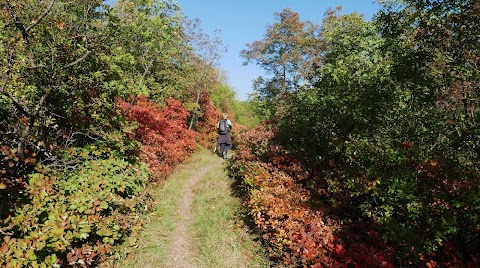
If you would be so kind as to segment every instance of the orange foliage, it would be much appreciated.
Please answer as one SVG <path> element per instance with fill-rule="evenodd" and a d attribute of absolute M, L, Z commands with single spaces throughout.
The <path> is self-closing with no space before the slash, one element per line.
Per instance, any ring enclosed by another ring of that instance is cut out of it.
<path fill-rule="evenodd" d="M 221 113 L 215 105 L 210 99 L 210 95 L 207 93 L 202 96 L 200 100 L 200 105 L 202 108 L 202 116 L 199 120 L 198 128 L 196 134 L 196 141 L 203 146 L 211 146 L 215 143 L 216 137 L 217 139 L 216 125 L 218 121 L 221 117 Z"/>
<path fill-rule="evenodd" d="M 155 103 L 148 101 L 145 96 L 140 96 L 129 109 L 130 103 L 123 100 L 118 101 L 120 109 L 128 114 L 125 116 L 130 120 L 136 122 L 137 126 L 135 130 L 132 134 L 133 138 L 141 143 L 139 158 L 147 164 L 157 178 L 161 178 L 168 174 L 174 166 L 183 161 L 197 148 L 194 140 L 195 132 L 188 129 L 186 124 L 189 113 L 186 109 L 182 107 L 180 101 L 170 98 L 166 100 L 166 105 L 162 109 Z"/>

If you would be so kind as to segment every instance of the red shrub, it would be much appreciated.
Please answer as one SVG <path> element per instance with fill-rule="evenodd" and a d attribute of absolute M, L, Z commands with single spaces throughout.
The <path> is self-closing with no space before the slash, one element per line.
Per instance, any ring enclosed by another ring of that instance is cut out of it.
<path fill-rule="evenodd" d="M 187 118 L 189 114 L 187 110 L 181 106 L 180 101 L 170 98 L 166 100 L 166 104 L 162 109 L 155 103 L 148 101 L 145 96 L 139 96 L 133 105 L 123 100 L 119 100 L 119 106 L 122 111 L 127 113 L 126 117 L 130 120 L 136 122 L 137 126 L 133 134 L 134 139 L 138 141 L 142 144 L 140 150 L 140 159 L 148 164 L 149 168 L 153 171 L 158 178 L 164 177 L 170 171 L 172 167 L 183 161 L 195 150 L 196 146 L 194 139 L 195 133 L 193 130 L 189 130 L 186 124 Z"/>
<path fill-rule="evenodd" d="M 204 94 L 200 101 L 200 105 L 202 108 L 202 115 L 199 119 L 196 135 L 197 142 L 203 146 L 211 146 L 215 143 L 216 137 L 217 139 L 216 125 L 218 121 L 221 117 L 221 113 L 215 105 L 211 100 L 209 94 Z"/>
<path fill-rule="evenodd" d="M 387 247 L 369 225 L 343 226 L 342 222 L 327 217 L 330 208 L 317 202 L 308 188 L 304 187 L 303 182 L 311 176 L 311 172 L 303 166 L 291 156 L 283 152 L 281 146 L 274 143 L 274 132 L 259 125 L 255 130 L 243 134 L 237 139 L 241 141 L 238 146 L 233 162 L 230 167 L 234 176 L 241 180 L 246 196 L 244 204 L 249 208 L 250 214 L 268 249 L 271 257 L 290 267 L 393 267 L 391 256 L 391 248 Z"/>

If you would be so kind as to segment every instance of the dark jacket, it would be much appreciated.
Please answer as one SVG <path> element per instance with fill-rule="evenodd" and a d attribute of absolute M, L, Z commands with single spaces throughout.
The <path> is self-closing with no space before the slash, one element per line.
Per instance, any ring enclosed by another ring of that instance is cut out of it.
<path fill-rule="evenodd" d="M 225 144 L 231 145 L 232 143 L 232 141 L 230 133 L 229 133 L 222 135 L 223 134 L 219 134 L 217 141 L 220 144 L 224 143 Z"/>
<path fill-rule="evenodd" d="M 217 140 L 218 144 L 222 144 L 222 143 L 230 145 L 232 145 L 232 141 L 230 131 L 232 128 L 233 127 L 230 121 L 228 119 L 228 125 L 230 130 L 229 131 L 227 134 L 219 134 L 218 138 Z M 217 124 L 217 131 L 219 126 L 219 121 Z"/>

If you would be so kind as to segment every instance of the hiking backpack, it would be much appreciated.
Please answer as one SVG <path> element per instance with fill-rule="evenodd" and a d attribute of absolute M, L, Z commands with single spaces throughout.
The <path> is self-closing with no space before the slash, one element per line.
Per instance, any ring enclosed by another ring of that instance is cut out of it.
<path fill-rule="evenodd" d="M 229 132 L 229 128 L 227 122 L 227 120 L 223 119 L 221 121 L 220 119 L 218 131 L 220 135 L 221 134 L 224 135 L 228 133 Z"/>

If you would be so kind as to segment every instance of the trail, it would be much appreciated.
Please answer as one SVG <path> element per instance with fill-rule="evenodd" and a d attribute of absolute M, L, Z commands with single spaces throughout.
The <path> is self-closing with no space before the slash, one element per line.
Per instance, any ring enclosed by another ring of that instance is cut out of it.
<path fill-rule="evenodd" d="M 193 242 L 194 240 L 190 231 L 190 226 L 194 225 L 192 206 L 195 196 L 195 187 L 197 183 L 213 166 L 208 166 L 202 168 L 199 172 L 191 176 L 182 192 L 181 196 L 177 205 L 178 209 L 175 216 L 177 218 L 171 240 L 173 241 L 170 246 L 166 267 L 173 267 L 184 268 L 195 267 L 194 262 L 194 253 Z"/>
<path fill-rule="evenodd" d="M 115 267 L 172 267 L 176 268 L 227 267 L 270 267 L 255 236 L 249 233 L 238 215 L 242 210 L 239 200 L 232 196 L 232 182 L 225 172 L 226 164 L 224 160 L 204 149 L 194 154 L 192 158 L 178 168 L 176 172 L 169 177 L 164 185 L 154 191 L 153 196 L 158 203 L 156 210 L 148 216 L 149 222 L 145 227 L 134 249 Z"/>

